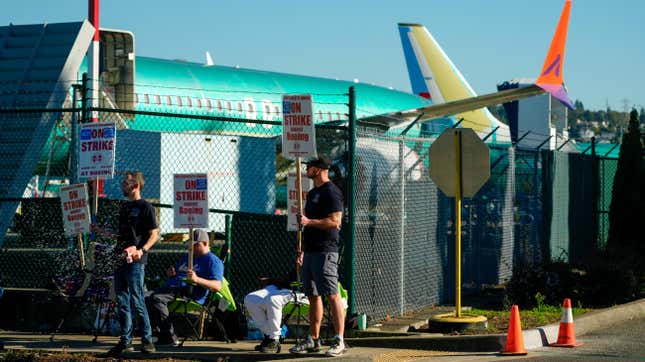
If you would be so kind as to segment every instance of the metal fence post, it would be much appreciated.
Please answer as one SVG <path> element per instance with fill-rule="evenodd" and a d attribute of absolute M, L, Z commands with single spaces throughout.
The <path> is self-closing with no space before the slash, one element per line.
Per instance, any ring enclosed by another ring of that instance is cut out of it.
<path fill-rule="evenodd" d="M 80 123 L 86 123 L 89 121 L 88 100 L 89 91 L 88 84 L 88 77 L 87 73 L 83 73 L 82 77 L 81 92 L 81 110 Z M 93 194 L 90 203 L 90 218 L 92 224 L 96 224 L 98 219 L 97 215 L 98 213 L 98 198 Z M 97 237 L 96 233 L 92 231 L 89 237 L 91 241 L 96 241 Z M 90 183 L 88 186 L 88 190 L 93 190 L 94 193 L 97 193 L 98 188 L 92 188 Z M 88 183 L 88 181 L 84 179 L 83 183 Z M 73 148 L 71 148 L 75 151 L 79 151 L 77 149 Z"/>
<path fill-rule="evenodd" d="M 592 175 L 591 182 L 592 196 L 591 194 L 592 199 L 591 203 L 593 208 L 592 213 L 592 230 L 593 234 L 591 239 L 595 241 L 595 247 L 597 251 L 601 244 L 599 228 L 600 222 L 600 207 L 599 205 L 600 199 L 599 195 L 600 191 L 600 176 L 599 167 L 600 159 L 596 152 L 596 141 L 595 137 L 592 137 L 591 161 L 592 163 L 591 169 Z"/>
<path fill-rule="evenodd" d="M 348 149 L 349 153 L 348 172 L 348 178 L 349 182 L 347 186 L 347 197 L 348 203 L 347 207 L 348 213 L 348 222 L 349 232 L 346 234 L 349 235 L 347 249 L 346 247 L 347 273 L 348 307 L 348 315 L 354 314 L 355 308 L 355 274 L 354 270 L 355 264 L 355 208 L 356 186 L 356 112 L 355 89 L 352 85 L 349 89 L 349 116 Z"/>
<path fill-rule="evenodd" d="M 83 73 L 82 78 L 82 83 L 81 88 L 82 86 L 81 95 L 81 123 L 85 123 L 89 120 L 87 108 L 88 106 L 87 98 L 88 94 L 88 78 L 87 73 Z"/>
<path fill-rule="evenodd" d="M 232 215 L 228 214 L 225 217 L 225 232 L 226 254 L 224 257 L 225 271 L 227 278 L 230 278 L 230 268 L 231 256 L 231 252 L 232 230 L 231 232 L 232 224 Z"/>
<path fill-rule="evenodd" d="M 544 217 L 544 201 L 538 203 L 538 200 L 545 200 L 545 195 L 544 190 L 547 188 L 543 182 L 544 178 L 539 172 L 544 172 L 545 166 L 545 160 L 542 151 L 535 151 L 533 157 L 533 166 L 532 170 L 533 176 L 532 180 L 533 184 L 532 191 L 534 193 L 529 201 L 529 210 L 537 215 L 540 215 L 539 221 L 540 219 L 539 227 L 543 229 Z M 538 250 L 539 255 L 536 257 L 534 254 L 532 262 L 538 263 L 547 260 L 547 250 L 549 251 L 548 257 L 550 260 L 550 242 L 548 238 L 542 238 L 541 242 L 541 233 L 537 226 L 532 228 L 531 229 L 531 244 L 535 243 L 534 247 Z M 517 194 L 517 190 L 514 190 L 514 199 Z M 514 163 L 513 171 L 515 174 L 516 168 Z M 553 187 L 551 185 L 547 187 Z"/>
<path fill-rule="evenodd" d="M 79 119 L 77 111 L 75 109 L 71 115 L 71 145 L 70 150 L 71 154 L 70 167 L 70 184 L 76 184 L 79 182 L 78 175 L 78 145 Z M 78 84 L 74 84 L 72 87 L 72 108 L 76 109 L 78 100 L 79 93 L 82 93 L 82 90 Z"/>
<path fill-rule="evenodd" d="M 405 197 L 405 167 L 404 144 L 403 140 L 399 140 L 399 152 L 400 190 L 400 236 L 400 250 L 399 271 L 400 275 L 399 282 L 399 304 L 400 302 L 399 311 L 400 315 L 404 315 L 405 311 L 405 288 L 404 284 L 405 278 L 405 226 L 406 222 Z"/>

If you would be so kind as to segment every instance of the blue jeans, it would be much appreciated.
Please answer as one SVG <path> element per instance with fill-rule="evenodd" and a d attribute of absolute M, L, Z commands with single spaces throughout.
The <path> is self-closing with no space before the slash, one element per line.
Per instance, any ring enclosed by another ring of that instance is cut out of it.
<path fill-rule="evenodd" d="M 117 310 L 121 331 L 121 341 L 129 345 L 132 341 L 133 324 L 131 307 L 138 318 L 139 325 L 142 329 L 142 343 L 152 343 L 152 332 L 150 322 L 145 303 L 144 279 L 145 271 L 145 264 L 138 262 L 125 264 L 116 269 L 114 279 L 114 285 L 116 294 Z"/>

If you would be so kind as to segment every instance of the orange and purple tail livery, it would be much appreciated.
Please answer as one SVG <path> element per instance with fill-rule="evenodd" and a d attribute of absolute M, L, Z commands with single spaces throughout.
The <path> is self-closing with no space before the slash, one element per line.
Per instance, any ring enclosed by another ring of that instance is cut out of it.
<path fill-rule="evenodd" d="M 560 17 L 556 31 L 554 35 L 540 75 L 535 84 L 571 108 L 573 108 L 573 104 L 569 98 L 564 87 L 563 75 L 564 55 L 569 18 L 570 11 L 572 0 L 566 0 L 562 13 Z"/>

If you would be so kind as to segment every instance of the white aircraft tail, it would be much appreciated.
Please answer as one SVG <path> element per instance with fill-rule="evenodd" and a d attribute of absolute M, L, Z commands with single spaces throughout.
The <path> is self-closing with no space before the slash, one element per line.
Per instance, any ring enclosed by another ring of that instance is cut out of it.
<path fill-rule="evenodd" d="M 206 65 L 209 66 L 213 66 L 214 64 L 212 57 L 209 51 L 206 51 Z"/>

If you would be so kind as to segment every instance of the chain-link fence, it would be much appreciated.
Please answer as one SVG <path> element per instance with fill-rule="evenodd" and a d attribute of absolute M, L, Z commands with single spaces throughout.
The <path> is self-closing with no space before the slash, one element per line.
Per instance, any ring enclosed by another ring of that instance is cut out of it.
<path fill-rule="evenodd" d="M 601 160 L 601 173 L 593 166 L 598 159 L 592 156 L 490 145 L 491 177 L 474 197 L 464 199 L 462 206 L 462 271 L 461 288 L 466 292 L 505 282 L 511 277 L 515 265 L 553 260 L 580 262 L 597 249 L 603 227 L 603 205 L 610 197 L 612 188 L 605 185 L 614 174 L 603 169 L 612 165 L 611 160 Z M 377 318 L 400 314 L 431 304 L 454 302 L 455 287 L 454 272 L 454 199 L 446 197 L 428 177 L 427 168 L 431 161 L 426 157 L 430 140 L 379 137 L 365 132 L 359 134 L 357 145 L 356 243 L 355 276 L 356 310 Z M 602 184 L 600 194 L 595 187 L 598 182 Z M 598 196 L 601 202 L 594 206 Z"/>
<path fill-rule="evenodd" d="M 115 122 L 117 127 L 114 178 L 100 180 L 99 185 L 99 203 L 97 209 L 97 224 L 110 234 L 117 230 L 118 206 L 122 199 L 120 181 L 126 171 L 133 170 L 143 171 L 146 181 L 141 195 L 155 206 L 162 239 L 151 252 L 147 274 L 150 287 L 164 277 L 167 265 L 174 265 L 185 249 L 182 236 L 187 230 L 173 228 L 173 174 L 207 172 L 209 179 L 209 226 L 212 231 L 225 233 L 230 246 L 226 274 L 231 281 L 231 288 L 239 299 L 256 288 L 258 276 L 280 276 L 295 268 L 295 233 L 286 231 L 287 173 L 295 169 L 295 163 L 281 157 L 279 122 L 271 121 L 206 116 L 197 111 L 182 114 L 100 109 L 99 118 L 102 122 Z M 40 160 L 32 173 L 36 175 L 23 194 L 0 198 L 0 203 L 6 207 L 9 221 L 5 230 L 0 268 L 3 288 L 53 288 L 54 279 L 78 267 L 79 256 L 75 239 L 64 236 L 60 202 L 57 196 L 60 186 L 74 181 L 70 151 L 73 136 L 69 121 L 63 129 L 57 125 L 55 130 L 61 129 L 64 139 L 60 153 L 52 155 L 49 141 L 41 160 L 50 160 L 49 165 Z M 332 178 L 344 189 L 344 161 L 347 155 L 345 127 L 317 127 L 318 152 L 330 155 L 334 160 Z M 21 119 L 25 112 L 3 112 L 5 119 Z M 96 242 L 101 245 L 113 245 L 115 241 L 99 237 Z M 149 131 L 140 129 L 179 130 L 175 132 Z M 24 267 L 36 272 L 25 276 Z M 62 112 L 69 119 L 72 112 Z M 86 241 L 86 248 L 95 243 Z"/>
<path fill-rule="evenodd" d="M 428 176 L 430 140 L 380 137 L 367 133 L 359 133 L 357 144 L 356 244 L 355 275 L 356 309 L 376 318 L 400 314 L 432 304 L 450 302 L 454 296 L 454 200 L 445 196 Z M 476 289 L 486 284 L 498 284 L 510 277 L 517 247 L 514 235 L 514 150 L 492 148 L 491 153 L 492 173 L 491 178 L 475 197 L 464 201 L 462 217 L 462 284 L 464 288 Z M 525 244 L 521 250 L 527 253 L 534 249 Z"/>
<path fill-rule="evenodd" d="M 515 239 L 522 251 L 523 258 L 519 261 L 527 263 L 536 263 L 548 256 L 545 244 L 544 227 L 545 219 L 551 217 L 542 212 L 545 198 L 542 178 L 544 174 L 542 152 L 538 152 L 519 149 L 514 149 L 515 159 L 509 163 L 515 167 L 514 199 L 513 216 Z M 506 158 L 501 158 L 499 162 L 504 162 Z M 507 163 L 502 167 L 510 167 Z"/>
<path fill-rule="evenodd" d="M 209 229 L 222 234 L 229 250 L 225 274 L 238 301 L 255 288 L 258 276 L 281 276 L 294 268 L 295 233 L 286 231 L 286 177 L 294 162 L 281 158 L 279 108 L 271 119 L 261 120 L 209 115 L 206 104 L 184 113 L 98 109 L 100 121 L 114 122 L 118 128 L 114 178 L 102 180 L 96 222 L 107 231 L 116 231 L 116 214 L 122 198 L 119 184 L 124 171 L 141 170 L 146 178 L 142 196 L 154 204 L 162 238 L 151 252 L 147 274 L 149 287 L 153 287 L 164 277 L 166 266 L 175 264 L 185 249 L 182 236 L 187 230 L 173 228 L 173 173 L 207 173 L 209 177 Z M 316 127 L 318 152 L 334 158 L 331 177 L 344 191 L 346 199 L 354 193 L 355 215 L 344 214 L 343 234 L 342 283 L 353 286 L 354 311 L 367 314 L 373 319 L 402 314 L 428 305 L 453 302 L 455 289 L 454 200 L 445 196 L 428 176 L 428 151 L 436 134 L 426 138 L 392 137 L 362 129 L 358 130 L 355 156 L 349 153 L 349 130 L 340 117 L 337 126 Z M 589 156 L 491 145 L 491 178 L 473 198 L 464 199 L 462 214 L 462 289 L 473 290 L 507 281 L 517 263 L 533 263 L 549 259 L 580 260 L 592 247 L 602 246 L 607 232 L 607 214 L 616 162 Z M 77 278 L 79 254 L 75 239 L 64 237 L 58 190 L 62 184 L 74 182 L 73 123 L 85 114 L 71 107 L 63 110 L 1 110 L 0 157 L 4 163 L 0 175 L 0 203 L 3 243 L 0 252 L 0 279 L 3 287 L 53 289 L 52 285 Z M 99 237 L 94 244 L 85 240 L 86 253 L 95 256 L 96 275 L 109 275 L 111 266 L 100 262 L 100 257 L 115 241 Z M 22 127 L 18 133 L 6 133 L 27 121 L 42 120 L 52 124 L 39 147 L 30 142 L 30 129 Z M 356 185 L 350 185 L 346 167 L 353 156 L 356 164 Z M 38 148 L 26 159 L 24 150 L 17 153 L 15 143 Z M 354 241 L 349 230 L 351 216 L 354 222 Z M 354 276 L 345 273 L 353 262 Z"/>
<path fill-rule="evenodd" d="M 415 208 L 414 197 L 409 198 L 408 186 L 429 181 L 427 172 L 423 172 L 425 161 L 419 158 L 417 152 L 410 148 L 410 142 L 383 137 L 365 132 L 360 132 L 357 138 L 356 170 L 355 227 L 355 300 L 356 310 L 375 316 L 402 313 L 405 303 L 405 287 L 407 271 L 416 267 L 417 271 L 411 273 L 414 278 L 423 275 L 427 270 L 423 259 L 415 260 L 412 264 L 407 263 L 411 249 L 406 250 L 406 236 L 413 242 L 418 238 L 416 234 L 423 235 L 438 223 L 434 215 L 423 214 L 425 218 L 416 219 L 417 214 L 408 214 L 406 210 Z M 431 293 L 436 293 L 436 288 L 423 289 Z M 414 265 L 421 262 L 421 269 Z M 418 195 L 423 196 L 425 190 Z M 414 225 L 413 229 L 406 226 Z"/>
<path fill-rule="evenodd" d="M 598 235 L 597 239 L 599 248 L 605 247 L 609 233 L 609 213 L 611 202 L 614 178 L 618 165 L 618 159 L 598 158 L 599 163 L 598 168 L 600 185 L 599 183 L 598 216 Z"/>

